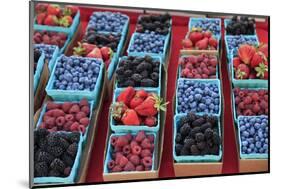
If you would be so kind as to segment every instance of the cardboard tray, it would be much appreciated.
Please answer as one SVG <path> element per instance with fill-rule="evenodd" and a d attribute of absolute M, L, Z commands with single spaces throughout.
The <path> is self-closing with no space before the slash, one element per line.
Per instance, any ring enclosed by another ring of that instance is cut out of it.
<path fill-rule="evenodd" d="M 131 172 L 125 172 L 127 173 L 122 172 L 118 173 L 113 173 L 107 174 L 103 173 L 103 178 L 105 182 L 108 181 L 112 181 L 131 180 L 152 179 L 158 178 L 159 176 L 159 171 L 162 159 L 163 145 L 164 139 L 164 135 L 166 116 L 166 112 L 161 111 L 160 116 L 160 129 L 156 137 L 157 140 L 158 138 L 158 141 L 156 141 L 156 146 L 155 148 L 156 152 L 154 164 L 154 170 L 152 171 Z M 166 96 L 167 76 L 167 72 L 165 68 L 164 67 L 162 74 L 162 79 L 161 77 L 162 84 L 161 95 L 166 101 Z M 110 128 L 108 128 L 107 139 L 108 142 L 111 132 Z M 106 157 L 107 148 L 107 144 L 104 151 L 104 156 L 103 163 Z M 170 52 L 169 50 L 166 62 L 167 65 L 170 58 Z M 109 114 L 108 123 L 110 120 L 110 116 Z"/>
<path fill-rule="evenodd" d="M 217 175 L 222 174 L 223 160 L 224 153 L 222 153 L 222 158 L 220 162 L 197 162 L 179 163 L 175 161 L 173 161 L 173 165 L 176 178 L 177 177 L 185 177 L 213 175 Z M 220 118 L 221 124 L 221 132 L 222 138 L 221 136 L 222 144 L 222 149 L 224 152 L 224 124 L 225 126 L 224 119 L 224 113 L 222 110 L 221 115 L 221 120 Z M 221 91 L 223 91 L 223 87 L 221 79 L 221 59 L 219 54 L 215 52 L 209 52 L 211 51 L 207 52 L 203 52 L 211 55 L 216 55 L 218 56 L 219 64 L 219 73 L 221 85 Z M 194 51 L 195 52 L 190 51 L 186 51 L 183 55 L 197 55 L 201 53 Z M 222 94 L 221 99 L 221 108 L 223 111 L 224 103 L 224 97 Z M 176 96 L 174 94 L 173 103 L 173 113 L 175 110 L 175 100 Z M 174 82 L 177 82 L 177 78 L 176 81 Z"/>

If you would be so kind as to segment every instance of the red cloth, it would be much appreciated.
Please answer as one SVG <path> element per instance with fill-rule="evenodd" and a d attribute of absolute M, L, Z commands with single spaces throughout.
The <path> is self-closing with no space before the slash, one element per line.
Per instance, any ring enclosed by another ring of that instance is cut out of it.
<path fill-rule="evenodd" d="M 231 87 L 227 71 L 225 53 L 223 53 L 222 66 L 221 65 L 222 75 L 221 80 L 222 80 L 224 100 L 224 118 L 225 122 L 224 127 L 224 146 L 223 167 L 222 174 L 229 174 L 238 173 L 238 163 L 234 133 L 233 119 L 230 108 L 231 100 Z M 106 144 L 106 139 L 108 128 L 108 113 L 111 99 L 107 99 L 103 106 L 101 114 L 97 124 L 97 134 L 95 139 L 88 169 L 88 172 L 86 182 L 103 182 L 103 157 Z M 181 47 L 181 41 L 184 37 L 188 29 L 188 17 L 173 16 L 172 37 L 172 43 L 171 47 L 172 51 L 168 71 L 168 76 L 167 89 L 175 89 L 175 83 L 177 70 L 177 66 L 179 55 L 179 51 Z M 160 178 L 174 177 L 172 150 L 172 135 L 173 119 L 172 102 L 168 106 L 167 111 L 163 152 L 159 175 Z M 90 15 L 94 11 L 103 11 L 106 9 L 83 7 L 80 8 L 81 14 L 82 26 L 84 30 Z M 257 32 L 260 42 L 267 42 L 268 40 L 267 23 L 257 23 Z M 132 34 L 135 29 L 136 20 L 139 15 L 139 13 L 126 12 L 122 11 L 130 17 L 130 26 L 129 33 Z M 167 90 L 167 101 L 173 102 L 174 90 Z"/>

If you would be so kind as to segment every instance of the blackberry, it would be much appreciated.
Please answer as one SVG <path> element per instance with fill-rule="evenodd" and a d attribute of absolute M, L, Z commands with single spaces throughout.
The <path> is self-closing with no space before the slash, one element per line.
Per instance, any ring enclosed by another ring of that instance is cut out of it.
<path fill-rule="evenodd" d="M 182 137 L 180 133 L 178 133 L 177 132 L 176 137 L 175 139 L 176 143 L 181 143 L 182 141 Z"/>
<path fill-rule="evenodd" d="M 192 155 L 199 155 L 200 153 L 200 152 L 196 145 L 192 145 L 190 148 L 190 151 Z"/>
<path fill-rule="evenodd" d="M 49 146 L 57 146 L 59 144 L 60 138 L 57 133 L 52 133 L 48 135 L 47 138 L 47 142 Z"/>
<path fill-rule="evenodd" d="M 70 145 L 69 146 L 67 150 L 67 153 L 73 157 L 75 157 L 78 149 L 78 144 L 77 143 L 73 143 Z"/>
<path fill-rule="evenodd" d="M 43 150 L 46 150 L 48 146 L 48 142 L 47 142 L 46 138 L 41 138 L 40 140 L 39 138 L 38 144 L 39 148 Z"/>
<path fill-rule="evenodd" d="M 200 127 L 205 121 L 203 117 L 201 117 L 197 119 L 192 122 L 192 126 L 195 127 Z"/>
<path fill-rule="evenodd" d="M 69 135 L 69 142 L 71 143 L 75 143 L 76 142 L 77 144 L 80 140 L 80 133 L 78 132 L 74 132 L 70 134 Z"/>
<path fill-rule="evenodd" d="M 62 138 L 59 139 L 59 144 L 57 144 L 61 147 L 62 147 L 63 150 L 66 150 L 69 146 L 70 145 L 68 141 L 66 139 Z"/>
<path fill-rule="evenodd" d="M 151 57 L 147 55 L 144 57 L 144 60 L 147 62 L 152 62 L 153 61 L 152 57 Z"/>
<path fill-rule="evenodd" d="M 205 138 L 208 139 L 212 137 L 213 135 L 213 130 L 211 128 L 207 128 L 204 133 Z"/>
<path fill-rule="evenodd" d="M 187 155 L 191 154 L 190 153 L 189 149 L 188 149 L 184 147 L 183 147 L 180 152 L 181 157 L 182 156 Z"/>
<path fill-rule="evenodd" d="M 59 159 L 57 158 L 55 159 L 51 162 L 50 167 L 52 169 L 61 172 L 59 173 L 63 173 L 63 172 L 65 168 L 65 164 Z"/>
<path fill-rule="evenodd" d="M 152 71 L 156 73 L 159 73 L 159 67 L 157 66 L 158 67 L 154 67 Z"/>
<path fill-rule="evenodd" d="M 194 122 L 192 121 L 196 120 L 197 117 L 195 113 L 193 112 L 189 112 L 191 113 L 187 113 L 187 118 L 188 122 Z"/>
<path fill-rule="evenodd" d="M 147 79 L 142 79 L 141 82 L 141 86 L 144 87 L 157 87 L 157 83 L 154 81 L 150 79 L 146 78 Z"/>
<path fill-rule="evenodd" d="M 34 169 L 34 173 L 35 177 L 43 177 L 48 176 L 48 164 L 45 162 L 37 162 L 36 164 L 35 162 Z"/>
<path fill-rule="evenodd" d="M 61 159 L 65 164 L 66 165 L 72 167 L 74 163 L 74 158 L 69 155 L 66 153 L 64 153 L 61 158 Z"/>
<path fill-rule="evenodd" d="M 136 71 L 140 73 L 145 70 L 146 70 L 146 63 L 143 62 L 141 63 L 136 67 Z"/>
<path fill-rule="evenodd" d="M 150 76 L 152 80 L 155 80 L 153 81 L 158 82 L 159 76 L 159 74 L 155 72 L 153 72 Z"/>
<path fill-rule="evenodd" d="M 61 175 L 61 173 L 59 171 L 51 169 L 48 174 L 49 177 L 60 177 Z"/>
<path fill-rule="evenodd" d="M 211 139 L 207 139 L 207 141 L 206 141 L 208 146 L 211 148 L 214 146 L 213 140 Z"/>
<path fill-rule="evenodd" d="M 203 140 L 202 142 L 197 143 L 197 148 L 200 150 L 204 150 L 206 146 L 206 144 Z"/>
<path fill-rule="evenodd" d="M 184 141 L 184 147 L 188 149 L 193 145 L 195 144 L 195 140 L 190 138 L 186 138 Z"/>
<path fill-rule="evenodd" d="M 206 129 L 210 128 L 211 129 L 212 128 L 212 124 L 209 122 L 205 122 L 207 123 L 202 124 L 200 128 L 201 128 L 201 132 L 203 132 L 204 133 Z"/>
<path fill-rule="evenodd" d="M 219 147 L 216 145 L 211 148 L 210 149 L 210 154 L 214 155 L 218 155 L 219 153 Z"/>
<path fill-rule="evenodd" d="M 196 127 L 192 129 L 189 134 L 190 137 L 194 138 L 197 133 L 199 133 L 201 129 L 199 128 L 201 127 Z"/>
<path fill-rule="evenodd" d="M 204 141 L 204 134 L 200 133 L 197 133 L 195 136 L 195 138 L 197 142 L 201 142 Z"/>
<path fill-rule="evenodd" d="M 185 117 L 181 117 L 178 124 L 180 125 L 178 126 L 182 126 L 186 123 L 189 123 L 189 121 L 187 117 L 188 116 L 183 116 Z"/>
<path fill-rule="evenodd" d="M 137 82 L 140 82 L 142 78 L 142 76 L 141 75 L 136 73 L 137 74 L 134 74 L 132 75 L 132 79 Z"/>
<path fill-rule="evenodd" d="M 56 157 L 58 157 L 62 155 L 64 151 L 61 147 L 57 146 L 48 146 L 47 148 L 47 152 L 48 152 L 52 155 Z"/>
<path fill-rule="evenodd" d="M 183 147 L 184 146 L 180 144 L 176 144 L 175 147 L 176 154 L 179 155 L 181 154 L 181 151 Z"/>
<path fill-rule="evenodd" d="M 36 161 L 39 162 L 47 162 L 45 163 L 49 164 L 53 161 L 54 157 L 50 154 L 44 151 L 39 151 L 36 158 L 37 158 Z"/>
<path fill-rule="evenodd" d="M 43 138 L 49 134 L 49 131 L 47 129 L 43 128 L 40 128 L 34 131 L 34 135 L 37 135 L 39 139 L 40 138 Z"/>
<path fill-rule="evenodd" d="M 180 127 L 180 134 L 185 137 L 186 136 L 190 133 L 191 129 L 190 125 L 187 123 L 186 123 Z"/>
<path fill-rule="evenodd" d="M 129 86 L 135 87 L 133 86 L 135 86 L 135 82 L 132 80 L 128 80 L 124 82 L 124 86 L 128 87 Z"/>
<path fill-rule="evenodd" d="M 119 67 L 116 71 L 117 74 L 119 75 L 123 75 L 125 71 L 123 67 Z"/>
<path fill-rule="evenodd" d="M 124 73 L 125 76 L 127 77 L 131 77 L 132 73 L 133 73 L 132 70 L 126 70 Z"/>
<path fill-rule="evenodd" d="M 142 77 L 143 78 L 147 78 L 149 74 L 147 70 L 143 70 L 145 71 L 140 72 L 140 74 Z"/>
<path fill-rule="evenodd" d="M 219 145 L 220 143 L 220 138 L 218 134 L 217 133 L 213 133 L 213 142 L 215 145 Z"/>
<path fill-rule="evenodd" d="M 212 127 L 216 126 L 218 119 L 217 121 L 217 117 L 213 116 L 208 116 L 210 117 L 207 117 L 206 121 L 210 123 L 212 126 Z"/>

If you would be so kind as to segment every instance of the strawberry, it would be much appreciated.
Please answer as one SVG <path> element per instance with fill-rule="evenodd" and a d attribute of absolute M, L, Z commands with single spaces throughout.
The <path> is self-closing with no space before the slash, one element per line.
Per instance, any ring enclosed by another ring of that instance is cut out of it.
<path fill-rule="evenodd" d="M 135 94 L 135 97 L 131 99 L 130 104 L 130 108 L 134 109 L 135 108 L 143 102 L 145 100 L 143 98 L 137 97 Z"/>
<path fill-rule="evenodd" d="M 135 95 L 136 92 L 134 88 L 130 86 L 128 87 L 123 91 L 121 92 L 117 98 L 117 102 L 124 102 L 128 107 L 129 105 L 131 100 Z"/>
<path fill-rule="evenodd" d="M 259 78 L 263 79 L 267 79 L 268 77 L 268 62 L 266 61 L 264 62 L 259 64 L 258 67 L 255 67 L 255 72 L 256 70 L 257 74 L 256 76 Z"/>
<path fill-rule="evenodd" d="M 67 5 L 64 7 L 63 14 L 64 15 L 68 15 L 74 17 L 78 11 L 78 7 L 77 6 Z"/>
<path fill-rule="evenodd" d="M 36 20 L 37 24 L 42 25 L 43 24 L 45 19 L 47 15 L 45 12 L 43 12 L 38 14 L 37 13 Z"/>
<path fill-rule="evenodd" d="M 146 117 L 144 123 L 146 125 L 150 127 L 155 126 L 157 123 L 157 119 L 153 116 L 148 116 L 150 117 Z"/>
<path fill-rule="evenodd" d="M 234 57 L 233 60 L 233 65 L 236 70 L 241 63 L 240 59 L 238 58 L 240 57 Z"/>
<path fill-rule="evenodd" d="M 59 5 L 54 4 L 50 4 L 47 8 L 47 14 L 50 15 L 59 16 L 60 14 L 60 9 Z"/>
<path fill-rule="evenodd" d="M 65 16 L 61 18 L 60 18 L 58 22 L 60 26 L 67 27 L 71 26 L 73 21 L 73 20 L 71 16 Z"/>
<path fill-rule="evenodd" d="M 48 4 L 44 3 L 39 3 L 38 4 L 37 3 L 35 7 L 35 11 L 38 15 L 38 13 L 46 12 L 47 8 L 48 8 Z"/>
<path fill-rule="evenodd" d="M 110 110 L 111 108 L 111 113 L 113 117 L 113 119 L 117 121 L 121 121 L 122 115 L 125 113 L 128 108 L 127 107 L 124 103 L 125 102 L 120 101 L 122 102 L 115 102 L 115 103 L 111 105 Z"/>
<path fill-rule="evenodd" d="M 86 57 L 95 58 L 97 58 L 102 59 L 102 55 L 100 49 L 97 47 L 93 49 L 90 53 L 86 55 Z"/>
<path fill-rule="evenodd" d="M 249 77 L 250 71 L 249 67 L 245 64 L 240 64 L 237 68 L 236 72 L 235 73 L 235 78 L 238 79 L 247 79 Z"/>
<path fill-rule="evenodd" d="M 182 41 L 183 48 L 188 48 L 193 47 L 193 45 L 192 41 L 188 38 L 184 39 Z"/>
<path fill-rule="evenodd" d="M 205 38 L 199 41 L 197 41 L 195 45 L 196 49 L 202 50 L 206 50 L 208 47 L 208 40 L 209 42 L 208 38 Z"/>
<path fill-rule="evenodd" d="M 101 50 L 100 48 L 103 60 L 110 60 L 112 58 L 113 54 L 113 52 L 111 48 L 107 47 L 104 46 L 103 48 L 102 46 Z"/>
<path fill-rule="evenodd" d="M 241 61 L 245 63 L 246 64 L 250 64 L 252 58 L 255 53 L 255 48 L 253 46 L 246 44 L 242 44 L 244 45 L 240 45 L 240 47 L 238 49 L 238 55 Z"/>
<path fill-rule="evenodd" d="M 216 39 L 212 37 L 210 38 L 209 38 L 208 42 L 211 47 L 217 48 L 218 43 Z"/>
<path fill-rule="evenodd" d="M 145 99 L 143 103 L 136 107 L 135 109 L 138 114 L 142 116 L 153 116 L 157 114 L 160 110 L 165 111 L 166 111 L 166 107 L 165 106 L 169 103 L 163 103 L 163 99 L 157 96 L 156 94 L 152 93 L 150 96 Z"/>
<path fill-rule="evenodd" d="M 188 38 L 192 41 L 193 44 L 195 44 L 202 39 L 203 39 L 204 35 L 203 37 L 202 31 L 201 29 L 193 28 L 189 34 Z"/>
<path fill-rule="evenodd" d="M 258 51 L 263 53 L 267 59 L 268 57 L 268 44 L 262 43 L 258 46 L 257 51 L 258 49 Z"/>
<path fill-rule="evenodd" d="M 261 52 L 256 52 L 253 56 L 251 61 L 250 64 L 252 68 L 255 68 L 259 66 L 259 64 L 264 63 L 262 62 L 266 61 L 266 59 L 265 55 Z"/>
<path fill-rule="evenodd" d="M 48 15 L 45 19 L 44 21 L 44 25 L 55 26 L 58 24 L 58 18 L 56 16 L 52 15 Z"/>
<path fill-rule="evenodd" d="M 209 38 L 213 37 L 212 36 L 212 32 L 208 30 L 208 31 L 203 32 L 203 36 Z"/>
<path fill-rule="evenodd" d="M 136 95 L 134 95 L 140 98 L 145 99 L 148 95 L 148 94 L 145 90 L 141 89 L 141 90 L 136 91 Z"/>
<path fill-rule="evenodd" d="M 125 113 L 123 115 L 121 119 L 122 123 L 125 125 L 140 125 L 140 121 L 138 116 L 135 110 L 131 109 L 127 109 Z"/>

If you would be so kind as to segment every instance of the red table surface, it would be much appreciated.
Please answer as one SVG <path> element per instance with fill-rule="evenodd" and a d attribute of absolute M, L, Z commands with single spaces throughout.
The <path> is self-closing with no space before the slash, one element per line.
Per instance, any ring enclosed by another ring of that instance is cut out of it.
<path fill-rule="evenodd" d="M 224 101 L 224 132 L 223 167 L 222 174 L 231 174 L 238 173 L 238 163 L 233 123 L 234 125 L 231 108 L 231 85 L 228 76 L 225 52 L 223 48 L 222 67 L 221 65 L 222 74 L 220 79 L 222 80 Z M 109 107 L 111 103 L 111 99 L 107 99 L 103 105 L 97 125 L 97 134 L 95 138 L 87 174 L 86 182 L 102 182 L 103 178 L 102 174 L 103 170 L 104 157 L 103 157 L 106 144 L 106 137 L 108 129 L 108 119 Z M 177 16 L 173 16 L 172 35 L 172 41 L 171 46 L 172 52 L 169 60 L 167 89 L 175 89 L 175 84 L 179 54 L 181 47 L 181 41 L 188 30 L 188 17 Z M 162 161 L 160 168 L 159 175 L 160 178 L 168 178 L 175 177 L 173 166 L 172 145 L 172 130 L 173 122 L 172 103 L 169 103 L 167 110 L 164 138 Z M 80 7 L 82 26 L 82 31 L 85 31 L 89 18 L 93 11 L 104 11 L 107 9 L 83 7 Z M 268 22 L 256 23 L 258 37 L 260 42 L 268 43 Z M 140 13 L 136 13 L 127 11 L 119 11 L 126 14 L 130 17 L 130 22 L 129 35 L 131 36 L 135 29 L 136 21 Z M 173 95 L 175 90 L 167 90 L 167 101 L 172 102 Z M 222 26 L 222 33 L 224 37 L 224 30 Z M 222 37 L 223 42 L 224 44 L 224 38 Z M 113 9 L 109 11 L 114 11 Z"/>

